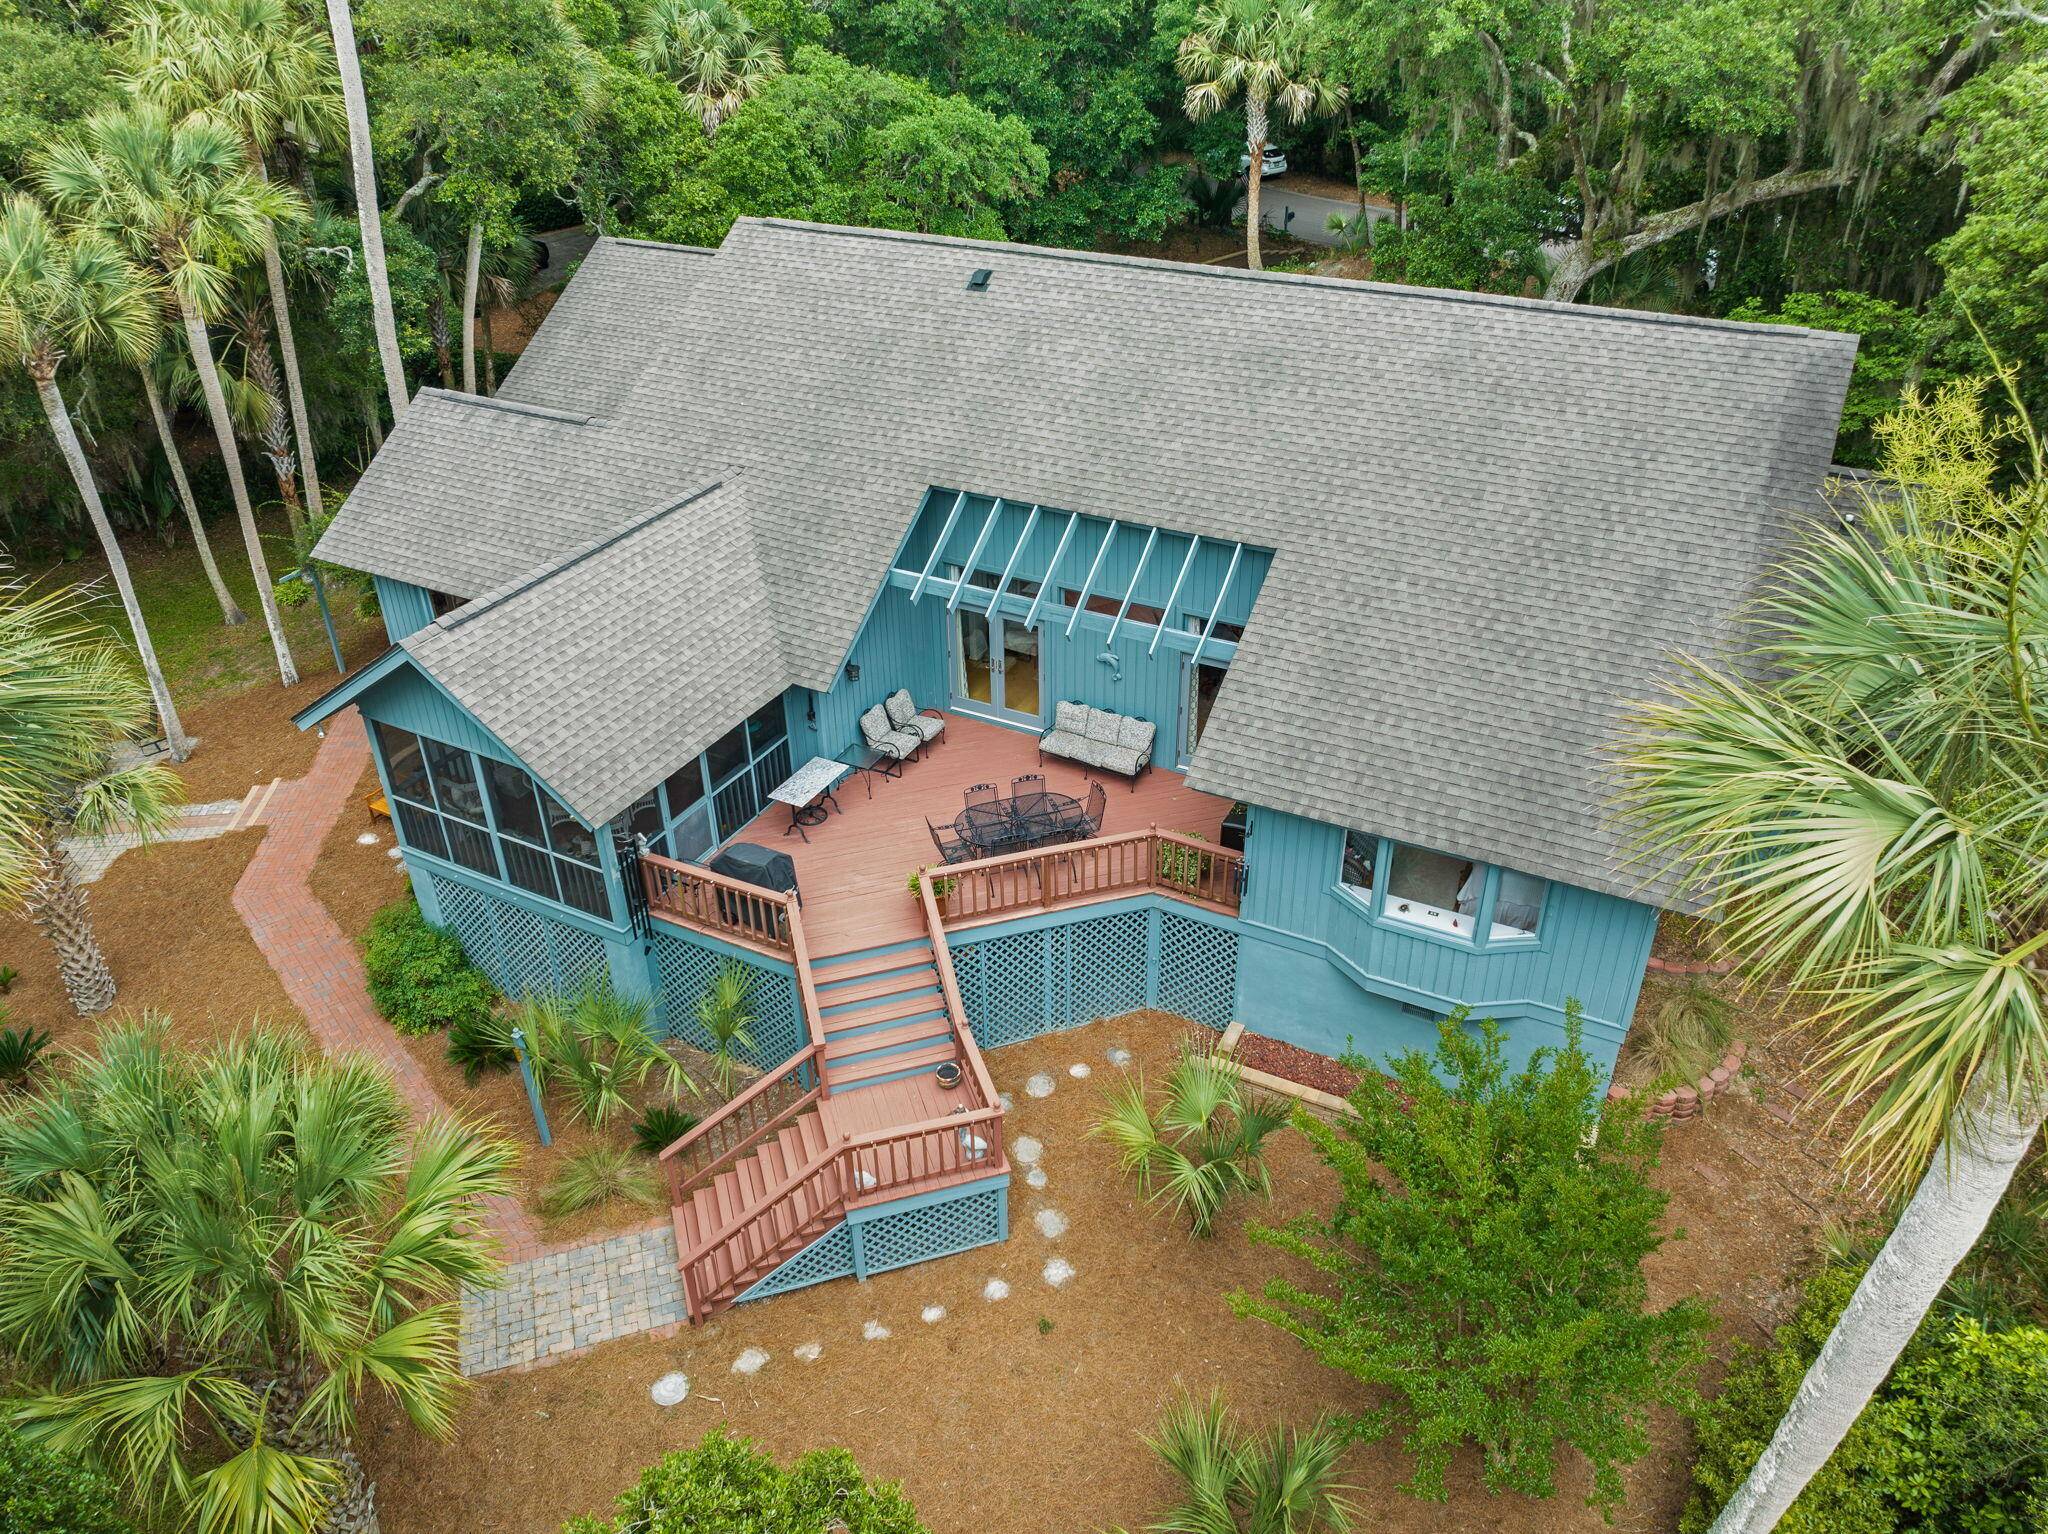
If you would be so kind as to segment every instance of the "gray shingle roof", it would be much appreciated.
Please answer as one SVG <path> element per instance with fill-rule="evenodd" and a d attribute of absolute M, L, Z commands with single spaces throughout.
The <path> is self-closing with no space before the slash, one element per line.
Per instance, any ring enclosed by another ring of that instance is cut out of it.
<path fill-rule="evenodd" d="M 565 548 L 631 513 L 621 495 L 672 496 L 711 477 L 706 462 L 745 464 L 750 535 L 789 683 L 827 688 L 926 487 L 947 485 L 1275 548 L 1274 562 L 1189 777 L 1207 790 L 1626 894 L 1599 753 L 1624 698 L 1645 694 L 1670 650 L 1711 648 L 1754 582 L 1787 517 L 1809 508 L 1826 469 L 1855 341 L 1826 333 L 886 233 L 743 220 L 714 258 L 672 256 L 689 290 L 654 322 L 633 273 L 662 263 L 603 241 L 542 331 L 548 400 L 607 400 L 606 422 L 517 433 L 518 463 L 480 463 L 460 432 L 388 446 L 343 513 L 349 562 L 466 593 L 491 582 L 447 583 L 464 559 L 503 580 L 507 546 Z M 425 525 L 421 482 L 445 505 L 455 479 L 523 530 Z M 623 307 L 648 320 L 630 336 L 577 316 Z M 630 801 L 658 772 L 576 806 L 585 813 Z M 987 292 L 966 290 L 969 270 L 993 269 Z M 725 707 L 712 736 L 745 711 Z M 672 591 L 639 576 L 650 600 Z"/>

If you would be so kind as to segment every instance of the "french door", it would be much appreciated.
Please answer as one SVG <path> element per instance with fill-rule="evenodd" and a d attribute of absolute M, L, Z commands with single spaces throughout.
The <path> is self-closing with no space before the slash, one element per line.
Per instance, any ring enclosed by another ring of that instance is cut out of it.
<path fill-rule="evenodd" d="M 1036 723 L 1043 716 L 1039 635 L 1018 621 L 962 606 L 954 611 L 951 635 L 953 705 Z"/>

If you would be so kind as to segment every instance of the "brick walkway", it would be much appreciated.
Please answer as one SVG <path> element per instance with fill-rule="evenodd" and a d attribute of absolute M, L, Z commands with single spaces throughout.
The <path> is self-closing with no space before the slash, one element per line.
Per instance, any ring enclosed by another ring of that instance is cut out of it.
<path fill-rule="evenodd" d="M 351 799 L 370 757 L 361 718 L 352 708 L 330 719 L 312 768 L 305 778 L 275 786 L 258 820 L 269 829 L 234 890 L 233 902 L 255 941 L 326 1053 L 366 1053 L 389 1071 L 412 1110 L 423 1119 L 449 1113 L 448 1106 L 370 1000 L 358 951 L 310 889 L 309 876 L 324 840 Z M 535 1257 L 544 1251 L 536 1225 L 516 1199 L 502 1196 L 488 1201 L 493 1225 L 509 1262 Z"/>
<path fill-rule="evenodd" d="M 470 1376 L 549 1362 L 609 1340 L 661 1328 L 678 1329 L 687 1319 L 672 1227 L 666 1219 L 658 1225 L 605 1240 L 562 1249 L 508 1266 L 497 1289 L 463 1295 L 460 1370 Z"/>

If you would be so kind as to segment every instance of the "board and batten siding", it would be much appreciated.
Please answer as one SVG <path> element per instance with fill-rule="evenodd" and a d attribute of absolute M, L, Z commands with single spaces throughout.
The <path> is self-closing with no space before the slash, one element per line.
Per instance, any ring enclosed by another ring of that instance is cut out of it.
<path fill-rule="evenodd" d="M 837 756 L 860 744 L 859 715 L 899 688 L 908 690 L 919 709 L 947 706 L 947 666 L 943 632 L 931 615 L 944 605 L 925 602 L 913 607 L 904 591 L 885 584 L 829 691 L 815 694 L 798 687 L 785 694 L 793 767 L 813 755 Z M 859 680 L 848 680 L 847 666 L 858 667 Z"/>
<path fill-rule="evenodd" d="M 1239 1015 L 1247 1026 L 1326 1053 L 1340 1052 L 1349 1041 L 1370 1055 L 1434 1043 L 1434 1018 L 1464 1005 L 1477 1017 L 1493 1016 L 1508 1028 L 1516 1056 L 1561 1039 L 1565 1003 L 1576 999 L 1584 1013 L 1586 1052 L 1610 1068 L 1633 1014 L 1658 916 L 1651 906 L 1551 881 L 1536 943 L 1480 949 L 1402 930 L 1398 923 L 1373 920 L 1361 901 L 1342 889 L 1339 877 L 1344 831 L 1316 821 L 1255 806 L 1250 810 L 1246 852 L 1251 871 L 1241 913 L 1248 959 L 1239 966 Z"/>
<path fill-rule="evenodd" d="M 373 577 L 374 588 L 389 639 L 396 644 L 432 621 L 434 617 L 431 594 L 423 587 L 379 575 Z"/>

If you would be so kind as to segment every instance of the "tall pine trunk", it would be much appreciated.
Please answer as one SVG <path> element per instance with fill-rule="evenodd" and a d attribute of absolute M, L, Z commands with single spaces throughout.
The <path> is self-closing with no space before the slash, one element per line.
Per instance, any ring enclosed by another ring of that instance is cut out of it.
<path fill-rule="evenodd" d="M 476 394 L 476 362 L 475 347 L 480 263 L 484 225 L 482 216 L 473 219 L 469 232 L 465 257 L 462 336 L 462 387 L 465 393 Z"/>
<path fill-rule="evenodd" d="M 303 489 L 305 505 L 316 520 L 324 513 L 311 425 L 295 343 L 283 268 L 274 227 L 266 223 L 263 234 L 263 253 L 265 269 L 297 451 L 298 476 Z M 268 173 L 261 152 L 251 149 L 252 166 L 258 176 L 268 180 Z"/>
<path fill-rule="evenodd" d="M 116 996 L 116 984 L 93 931 L 88 897 L 63 846 L 58 825 L 45 822 L 33 845 L 30 884 L 24 899 L 25 913 L 51 944 L 57 956 L 60 979 L 75 1010 L 82 1016 L 92 1016 L 108 1010 Z"/>
<path fill-rule="evenodd" d="M 205 324 L 190 300 L 181 294 L 176 298 L 188 343 L 228 477 L 255 583 L 258 600 L 273 644 L 282 685 L 295 686 L 300 679 L 283 630 L 234 435 Z"/>
<path fill-rule="evenodd" d="M 367 107 L 357 52 L 349 0 L 325 0 L 342 88 L 349 134 L 352 175 L 379 356 L 394 424 L 403 417 L 408 401 L 403 363 L 399 347 L 384 246 Z"/>
<path fill-rule="evenodd" d="M 1759 1460 L 1715 1521 L 1710 1534 L 1769 1534 L 1843 1439 L 1894 1366 L 1956 1268 L 1980 1236 L 2043 1122 L 2043 1103 L 2029 1102 L 2015 1112 L 2004 1081 L 1988 1081 L 1982 1071 L 1952 1118 L 1942 1148 L 1818 1354 Z"/>
<path fill-rule="evenodd" d="M 54 365 L 32 369 L 41 405 L 97 534 L 132 633 L 173 761 L 185 761 L 190 747 L 164 677 L 125 560 L 55 378 Z"/>
<path fill-rule="evenodd" d="M 1248 133 L 1247 262 L 1249 270 L 1258 271 L 1263 269 L 1260 237 L 1262 162 L 1269 129 L 1267 102 L 1262 93 L 1248 93 L 1246 105 Z"/>
<path fill-rule="evenodd" d="M 248 620 L 224 582 L 196 503 L 160 394 L 149 366 L 145 364 L 139 369 L 147 402 L 205 574 L 221 608 L 223 621 L 226 626 L 238 626 Z"/>

